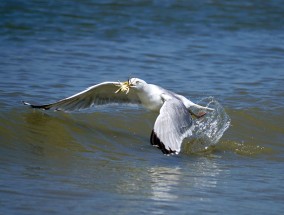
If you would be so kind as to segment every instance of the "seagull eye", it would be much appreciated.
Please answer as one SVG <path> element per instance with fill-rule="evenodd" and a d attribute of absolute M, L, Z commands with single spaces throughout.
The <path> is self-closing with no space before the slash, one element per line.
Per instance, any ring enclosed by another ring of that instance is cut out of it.
<path fill-rule="evenodd" d="M 136 84 L 139 84 L 140 82 L 141 81 L 136 81 Z"/>

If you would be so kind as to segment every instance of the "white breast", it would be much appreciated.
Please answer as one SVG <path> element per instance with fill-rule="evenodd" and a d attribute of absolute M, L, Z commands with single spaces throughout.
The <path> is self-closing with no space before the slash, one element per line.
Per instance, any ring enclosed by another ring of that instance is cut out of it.
<path fill-rule="evenodd" d="M 137 93 L 139 97 L 143 106 L 148 109 L 154 111 L 159 111 L 163 104 L 163 101 L 161 97 L 162 92 L 160 88 L 158 86 L 150 84 L 147 84 L 147 87 L 143 88 L 144 89 Z"/>

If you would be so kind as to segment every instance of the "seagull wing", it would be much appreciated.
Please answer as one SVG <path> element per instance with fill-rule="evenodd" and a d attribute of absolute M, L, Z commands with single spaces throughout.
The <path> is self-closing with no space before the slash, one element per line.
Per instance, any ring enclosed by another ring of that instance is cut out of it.
<path fill-rule="evenodd" d="M 128 94 L 122 93 L 115 93 L 118 88 L 116 85 L 120 82 L 104 82 L 99 84 L 92 86 L 83 91 L 64 99 L 58 101 L 54 103 L 42 105 L 34 105 L 26 102 L 22 102 L 26 105 L 28 105 L 33 108 L 37 108 L 46 110 L 50 109 L 54 110 L 71 111 L 83 109 L 91 107 L 95 105 L 103 105 L 111 103 L 126 103 L 141 104 L 140 100 L 134 90 L 130 90 Z"/>
<path fill-rule="evenodd" d="M 166 100 L 160 110 L 160 114 L 157 118 L 152 131 L 150 140 L 152 145 L 156 146 L 161 149 L 164 154 L 170 154 L 174 153 L 177 154 L 180 152 L 181 146 L 183 139 L 192 135 L 191 129 L 193 124 L 192 123 L 192 119 L 190 114 L 187 110 L 182 101 L 177 98 L 173 97 Z"/>

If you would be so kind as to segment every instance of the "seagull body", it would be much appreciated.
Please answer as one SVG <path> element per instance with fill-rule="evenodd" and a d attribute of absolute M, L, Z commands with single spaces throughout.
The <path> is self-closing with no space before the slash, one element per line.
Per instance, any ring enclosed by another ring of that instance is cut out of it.
<path fill-rule="evenodd" d="M 163 92 L 158 86 L 150 84 L 147 84 L 147 87 L 142 87 L 141 89 L 137 90 L 137 94 L 143 106 L 148 109 L 154 111 L 159 111 L 163 104 L 162 96 Z"/>
<path fill-rule="evenodd" d="M 213 109 L 195 104 L 183 96 L 153 84 L 147 84 L 144 80 L 136 78 L 132 78 L 125 82 L 105 82 L 92 86 L 85 90 L 67 98 L 58 101 L 54 103 L 43 105 L 35 105 L 25 102 L 23 103 L 33 108 L 37 108 L 46 110 L 50 109 L 60 111 L 71 111 L 83 109 L 91 107 L 95 105 L 103 105 L 111 103 L 126 103 L 141 104 L 147 109 L 160 112 L 155 122 L 150 138 L 151 144 L 159 148 L 165 154 L 179 154 L 183 140 L 183 139 L 191 136 L 193 126 L 191 114 L 198 118 L 205 115 L 205 113 L 200 114 L 196 114 L 190 109 L 193 107 L 204 110 L 213 110 Z M 116 87 L 120 87 L 118 91 Z"/>

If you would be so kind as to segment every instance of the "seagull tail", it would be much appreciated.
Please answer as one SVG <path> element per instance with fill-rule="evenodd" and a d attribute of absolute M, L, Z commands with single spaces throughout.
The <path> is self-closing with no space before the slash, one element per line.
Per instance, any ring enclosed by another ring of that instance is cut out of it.
<path fill-rule="evenodd" d="M 212 108 L 207 107 L 196 104 L 192 102 L 191 101 L 192 105 L 191 103 L 190 107 L 195 107 L 201 109 L 213 111 L 215 110 Z"/>
<path fill-rule="evenodd" d="M 179 95 L 176 96 L 179 98 L 180 98 L 186 107 L 188 109 L 192 107 L 194 107 L 200 109 L 212 111 L 214 111 L 214 109 L 212 108 L 207 107 L 196 104 L 191 101 L 183 96 Z"/>

